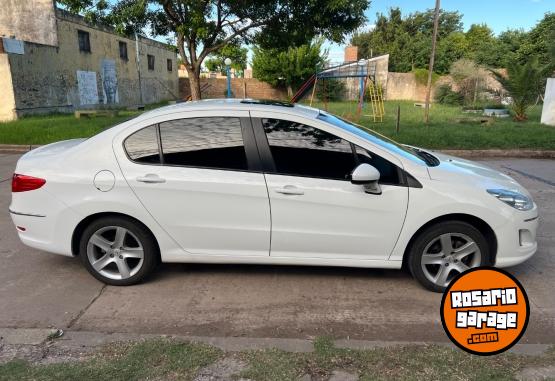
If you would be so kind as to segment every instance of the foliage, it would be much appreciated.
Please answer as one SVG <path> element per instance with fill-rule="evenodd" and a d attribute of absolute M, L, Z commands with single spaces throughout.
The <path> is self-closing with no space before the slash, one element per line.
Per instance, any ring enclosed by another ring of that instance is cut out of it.
<path fill-rule="evenodd" d="M 552 37 L 555 32 L 555 13 L 547 13 L 544 17 L 527 35 L 517 52 L 518 56 L 518 60 L 522 65 L 531 59 L 531 58 L 536 57 L 540 65 L 548 65 L 555 69 L 555 64 L 550 53 L 550 49 L 553 45 L 553 41 Z"/>
<path fill-rule="evenodd" d="M 427 69 L 417 68 L 419 69 L 415 69 L 412 71 L 415 77 L 416 82 L 419 84 L 423 85 L 427 85 L 428 77 L 429 73 L 428 69 Z M 432 73 L 432 84 L 436 83 L 440 76 L 436 73 Z"/>
<path fill-rule="evenodd" d="M 232 62 L 230 66 L 238 73 L 241 77 L 247 66 L 247 57 L 248 49 L 236 44 L 229 44 L 207 58 L 205 62 L 205 65 L 208 70 L 214 72 L 218 72 L 225 74 L 226 70 L 225 63 L 225 58 L 230 58 Z"/>
<path fill-rule="evenodd" d="M 323 100 L 331 101 L 331 102 L 344 100 L 346 91 L 347 90 L 345 85 L 344 80 L 336 78 L 332 78 L 330 79 L 318 80 L 317 84 L 316 95 L 318 99 Z"/>
<path fill-rule="evenodd" d="M 490 28 L 485 24 L 474 24 L 464 33 L 462 27 L 462 15 L 457 12 L 449 12 L 441 10 L 440 22 L 434 71 L 440 74 L 447 73 L 453 63 L 464 57 L 486 67 L 503 68 L 516 61 L 523 64 L 533 57 L 537 57 L 540 64 L 545 65 L 550 70 L 545 74 L 551 74 L 555 69 L 555 13 L 547 13 L 541 21 L 529 32 L 510 29 L 495 36 Z M 374 55 L 390 53 L 390 70 L 397 72 L 409 72 L 417 68 L 427 68 L 431 47 L 433 11 L 416 12 L 403 17 L 399 8 L 392 8 L 387 15 L 377 14 L 376 28 L 366 32 L 355 34 L 350 43 L 358 46 L 362 57 L 369 57 L 372 51 Z"/>
<path fill-rule="evenodd" d="M 98 22 L 102 22 L 113 26 L 122 33 L 128 34 L 148 28 L 153 35 L 163 36 L 171 34 L 175 35 L 178 50 L 190 77 L 192 95 L 194 99 L 200 98 L 200 84 L 199 80 L 201 65 L 208 55 L 216 53 L 232 42 L 240 44 L 256 42 L 263 48 L 282 48 L 286 46 L 299 46 L 305 44 L 317 35 L 335 42 L 342 42 L 345 34 L 355 30 L 367 20 L 363 13 L 369 6 L 369 0 L 313 0 L 309 1 L 281 0 L 209 0 L 203 1 L 191 0 L 56 0 L 62 5 L 74 12 L 80 13 Z"/>
<path fill-rule="evenodd" d="M 435 90 L 435 98 L 436 102 L 440 104 L 451 105 L 462 105 L 464 101 L 464 96 L 460 93 L 452 90 L 451 86 L 448 84 L 443 84 Z"/>
<path fill-rule="evenodd" d="M 288 91 L 288 95 L 292 96 L 293 88 L 296 88 L 311 76 L 322 69 L 327 57 L 327 51 L 322 51 L 323 39 L 319 39 L 298 47 L 291 47 L 285 50 L 273 49 L 266 49 L 259 47 L 254 47 L 253 64 L 253 76 L 274 86 L 285 86 Z"/>
<path fill-rule="evenodd" d="M 476 104 L 479 98 L 480 93 L 485 89 L 487 79 L 489 74 L 487 70 L 473 61 L 468 59 L 463 58 L 453 63 L 450 70 L 450 74 L 453 80 L 459 89 L 459 93 L 463 96 L 464 104 Z"/>
<path fill-rule="evenodd" d="M 544 69 L 538 64 L 537 59 L 533 58 L 524 64 L 514 63 L 508 66 L 507 71 L 507 76 L 495 71 L 491 71 L 495 77 L 509 94 L 512 99 L 511 109 L 514 113 L 514 120 L 521 121 L 527 120 L 527 110 L 535 102 L 542 91 Z"/>
<path fill-rule="evenodd" d="M 390 70 L 398 72 L 408 72 L 417 67 L 427 67 L 431 48 L 431 38 L 433 30 L 433 10 L 428 10 L 424 12 L 416 12 L 403 19 L 400 8 L 391 8 L 388 15 L 378 13 L 375 28 L 366 32 L 357 34 L 353 36 L 351 43 L 359 47 L 362 57 L 369 57 L 372 49 L 373 55 L 390 53 Z M 462 15 L 457 12 L 449 12 L 442 10 L 440 13 L 438 39 L 440 45 L 441 41 L 452 33 L 462 31 Z M 438 73 L 445 72 L 445 68 L 439 67 Z"/>

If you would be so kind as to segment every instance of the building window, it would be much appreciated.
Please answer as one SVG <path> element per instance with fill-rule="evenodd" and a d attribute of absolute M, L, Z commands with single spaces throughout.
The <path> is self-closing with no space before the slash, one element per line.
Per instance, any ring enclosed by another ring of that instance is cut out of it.
<path fill-rule="evenodd" d="M 147 55 L 148 66 L 148 70 L 154 70 L 155 61 L 155 57 L 152 55 Z"/>
<path fill-rule="evenodd" d="M 172 60 L 171 59 L 167 59 L 167 70 L 170 72 L 174 71 L 173 70 L 172 64 Z"/>
<path fill-rule="evenodd" d="M 125 42 L 120 41 L 119 44 L 119 50 L 120 58 L 123 60 L 127 61 L 128 59 L 127 43 Z"/>
<path fill-rule="evenodd" d="M 91 52 L 90 39 L 90 35 L 87 31 L 78 30 L 78 38 L 79 48 L 80 52 L 85 52 L 89 53 Z"/>

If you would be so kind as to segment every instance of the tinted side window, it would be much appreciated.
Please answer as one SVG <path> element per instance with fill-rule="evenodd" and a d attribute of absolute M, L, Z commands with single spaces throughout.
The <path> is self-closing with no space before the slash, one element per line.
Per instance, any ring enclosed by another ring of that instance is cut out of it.
<path fill-rule="evenodd" d="M 126 151 L 130 159 L 139 163 L 160 164 L 160 158 L 157 139 L 156 126 L 151 126 L 137 131 L 126 139 L 124 145 Z"/>
<path fill-rule="evenodd" d="M 354 156 L 349 142 L 324 131 L 295 122 L 273 119 L 262 119 L 263 125 L 278 174 L 283 174 L 332 179 L 346 180 L 355 167 Z"/>
<path fill-rule="evenodd" d="M 248 169 L 246 154 L 242 136 L 240 118 L 208 117 L 206 118 L 192 118 L 165 122 L 160 124 L 160 131 L 163 155 L 165 164 L 198 167 L 223 169 L 244 170 Z"/>
<path fill-rule="evenodd" d="M 398 167 L 387 160 L 360 147 L 356 146 L 356 152 L 359 163 L 366 163 L 371 165 L 377 169 L 380 173 L 380 183 L 391 184 L 399 184 L 400 182 Z"/>

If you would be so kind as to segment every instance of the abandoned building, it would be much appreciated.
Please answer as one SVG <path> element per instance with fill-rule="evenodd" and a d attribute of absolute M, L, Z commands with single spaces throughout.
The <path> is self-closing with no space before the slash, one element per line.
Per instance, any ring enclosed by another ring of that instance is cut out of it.
<path fill-rule="evenodd" d="M 24 115 L 58 112 L 72 112 L 78 109 L 109 107 L 125 107 L 176 99 L 178 95 L 178 65 L 176 52 L 161 42 L 141 37 L 137 39 L 122 37 L 109 28 L 87 24 L 82 17 L 57 9 L 53 0 L 3 0 L 0 9 L 0 121 L 12 120 Z"/>

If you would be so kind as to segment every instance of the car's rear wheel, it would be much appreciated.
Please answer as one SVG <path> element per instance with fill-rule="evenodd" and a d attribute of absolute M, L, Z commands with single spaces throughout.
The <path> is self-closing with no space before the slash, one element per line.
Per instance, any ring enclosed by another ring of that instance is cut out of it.
<path fill-rule="evenodd" d="M 413 276 L 426 288 L 436 292 L 442 292 L 457 275 L 475 267 L 489 265 L 489 246 L 485 237 L 480 231 L 468 223 L 460 221 L 449 221 L 427 227 L 415 240 L 409 252 L 408 265 Z"/>
<path fill-rule="evenodd" d="M 144 226 L 130 219 L 119 217 L 105 217 L 94 221 L 84 230 L 80 243 L 80 257 L 88 271 L 97 279 L 107 284 L 114 285 L 131 285 L 140 282 L 153 271 L 157 263 L 157 247 L 151 234 Z"/>

